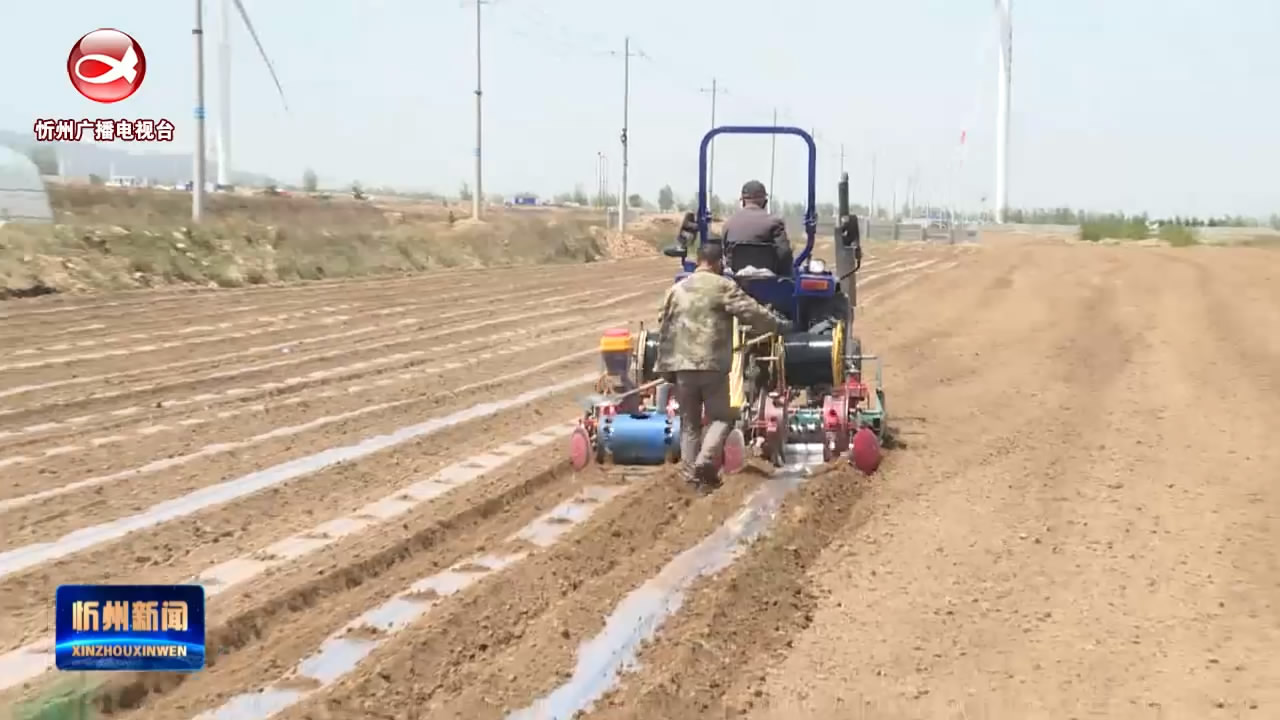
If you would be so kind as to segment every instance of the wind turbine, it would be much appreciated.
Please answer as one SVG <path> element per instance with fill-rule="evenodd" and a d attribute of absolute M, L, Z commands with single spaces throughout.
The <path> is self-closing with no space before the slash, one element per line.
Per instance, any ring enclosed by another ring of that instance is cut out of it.
<path fill-rule="evenodd" d="M 1009 119 L 1012 54 L 1011 0 L 995 0 L 1000 35 L 999 42 L 1000 47 L 998 73 L 998 93 L 996 125 L 996 159 L 995 222 L 1003 224 L 1006 220 L 1006 213 L 1008 202 L 1008 190 L 1007 179 L 1009 160 L 1008 146 L 1009 140 Z"/>
<path fill-rule="evenodd" d="M 242 21 L 252 38 L 272 78 L 286 112 L 288 107 L 281 84 L 241 0 L 220 0 L 219 68 L 218 123 L 217 134 L 217 185 L 228 188 L 231 184 L 232 163 L 231 158 L 231 79 L 231 52 L 230 45 L 231 13 L 230 8 L 233 3 Z"/>

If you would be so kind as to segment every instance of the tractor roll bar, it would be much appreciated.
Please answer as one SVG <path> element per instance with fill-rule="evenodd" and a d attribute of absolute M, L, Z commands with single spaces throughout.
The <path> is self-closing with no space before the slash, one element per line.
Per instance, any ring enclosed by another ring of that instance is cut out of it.
<path fill-rule="evenodd" d="M 698 213 L 697 218 L 700 244 L 707 243 L 711 216 L 707 194 L 708 151 L 711 141 L 719 134 L 747 134 L 766 135 L 787 134 L 797 136 L 804 140 L 808 147 L 806 211 L 804 221 L 806 240 L 806 247 L 794 261 L 794 269 L 798 272 L 811 255 L 815 243 L 817 227 L 816 192 L 816 172 L 817 154 L 815 142 L 810 134 L 801 128 L 786 126 L 720 126 L 712 129 L 704 135 L 700 145 L 699 164 Z"/>

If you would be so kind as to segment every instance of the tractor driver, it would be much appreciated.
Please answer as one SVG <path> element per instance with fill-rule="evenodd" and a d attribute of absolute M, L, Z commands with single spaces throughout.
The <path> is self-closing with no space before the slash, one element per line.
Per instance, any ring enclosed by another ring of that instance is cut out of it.
<path fill-rule="evenodd" d="M 732 280 L 723 276 L 723 250 L 720 244 L 702 243 L 698 251 L 698 263 L 695 271 L 669 289 L 664 299 L 660 314 L 660 337 L 654 369 L 670 382 L 674 382 L 681 422 L 680 445 L 683 478 L 697 489 L 710 490 L 720 483 L 714 463 L 719 457 L 733 421 L 730 402 L 729 372 L 731 368 L 733 317 L 750 326 L 753 332 L 787 332 L 789 321 L 779 318 L 749 296 Z M 704 406 L 709 425 L 703 438 Z"/>
<path fill-rule="evenodd" d="M 792 273 L 793 253 L 783 219 L 770 214 L 767 209 L 768 196 L 764 184 L 752 179 L 743 185 L 741 196 L 742 209 L 727 220 L 723 228 L 723 244 L 728 255 L 731 269 L 735 271 L 751 266 L 767 269 L 782 277 L 790 277 Z"/>

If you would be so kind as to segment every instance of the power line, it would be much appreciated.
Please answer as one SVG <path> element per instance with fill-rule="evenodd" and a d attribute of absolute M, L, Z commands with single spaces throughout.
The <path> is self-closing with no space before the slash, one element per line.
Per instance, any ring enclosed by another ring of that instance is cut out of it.
<path fill-rule="evenodd" d="M 617 51 L 584 48 L 604 44 L 604 35 L 570 29 L 550 16 L 544 9 L 530 5 L 511 5 L 511 9 L 518 8 L 537 14 L 536 18 L 530 18 L 532 22 L 548 30 L 547 35 L 536 36 L 520 28 L 508 27 L 508 31 L 547 47 L 556 45 L 554 53 L 563 60 L 567 54 L 582 57 L 598 57 L 602 55 L 618 55 Z M 661 57 L 641 52 L 637 56 L 665 69 L 670 75 L 669 86 L 693 93 L 705 94 L 707 89 L 693 87 L 688 84 L 688 65 L 672 63 Z M 758 109 L 772 109 L 776 104 L 735 90 L 732 94 L 737 102 L 751 105 Z M 818 132 L 815 137 L 825 142 L 829 139 L 825 132 Z M 792 113 L 785 104 L 781 106 L 784 116 Z M 551 34 L 559 36 L 560 42 L 551 43 Z M 834 152 L 828 151 L 829 156 L 834 157 Z"/>
<path fill-rule="evenodd" d="M 544 9 L 533 5 L 516 4 L 507 6 L 514 10 L 526 12 L 527 25 L 535 25 L 547 32 L 533 33 L 524 28 L 502 22 L 498 24 L 505 31 L 539 45 L 552 56 L 569 61 L 570 57 L 585 58 L 620 55 L 619 51 L 599 49 L 603 35 L 570 29 L 547 13 Z M 664 69 L 669 75 L 666 86 L 704 95 L 711 93 L 712 102 L 713 128 L 718 114 L 717 97 L 722 94 L 732 94 L 736 104 L 744 104 L 760 108 L 769 108 L 782 117 L 792 114 L 786 104 L 766 103 L 755 97 L 737 92 L 730 93 L 719 86 L 718 77 L 713 80 L 713 88 L 691 87 L 688 83 L 688 65 L 678 65 L 631 47 L 628 58 L 624 59 L 624 111 L 624 126 L 629 124 L 629 57 L 638 57 Z M 830 142 L 827 133 L 812 128 L 811 133 L 820 145 L 819 154 L 823 158 L 837 161 L 843 168 L 843 160 L 836 151 L 838 143 Z M 714 184 L 714 140 L 710 148 L 708 193 L 711 194 Z M 771 178 L 776 172 L 776 139 L 771 152 Z M 625 207 L 626 199 L 624 192 L 619 204 Z M 624 158 L 624 168 L 629 165 Z"/>

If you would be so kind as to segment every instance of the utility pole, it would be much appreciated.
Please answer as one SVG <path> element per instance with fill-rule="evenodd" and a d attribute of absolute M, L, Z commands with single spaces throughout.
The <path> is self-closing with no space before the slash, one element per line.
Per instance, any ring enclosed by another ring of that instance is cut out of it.
<path fill-rule="evenodd" d="M 718 88 L 718 80 L 714 77 L 710 88 L 701 88 L 699 92 L 710 93 L 711 97 L 711 127 L 713 130 L 716 126 L 716 106 L 717 96 L 722 93 L 727 93 L 727 90 Z M 714 183 L 714 150 L 715 140 L 713 139 L 709 149 L 707 187 L 707 204 L 709 208 L 711 204 L 711 198 L 714 197 L 713 187 Z"/>
<path fill-rule="evenodd" d="M 628 187 L 628 135 L 629 113 L 629 62 L 631 55 L 628 36 L 624 40 L 624 91 L 623 124 L 621 135 L 622 154 L 621 189 L 619 200 L 619 213 L 618 230 L 620 234 L 625 231 Z"/>
<path fill-rule="evenodd" d="M 840 172 L 842 176 L 844 174 L 845 160 L 845 148 L 844 143 L 840 143 Z"/>
<path fill-rule="evenodd" d="M 591 205 L 604 209 L 605 224 L 608 224 L 609 212 L 609 156 L 601 152 L 596 152 L 596 163 L 595 196 L 591 201 Z"/>
<path fill-rule="evenodd" d="M 918 182 L 920 169 L 918 165 L 909 177 L 907 187 L 907 205 L 909 218 L 914 219 L 916 215 L 916 195 L 918 188 Z"/>
<path fill-rule="evenodd" d="M 195 43 L 196 95 L 195 117 L 196 121 L 196 135 L 194 155 L 194 175 L 192 189 L 192 223 L 200 223 L 202 219 L 206 169 L 205 164 L 205 116 L 204 83 L 203 28 L 203 0 L 195 0 L 195 25 L 192 32 Z"/>
<path fill-rule="evenodd" d="M 869 211 L 872 219 L 875 219 L 876 213 L 875 197 L 876 175 L 876 155 L 873 153 L 871 164 L 871 180 L 870 203 L 870 207 Z"/>
<path fill-rule="evenodd" d="M 474 152 L 475 165 L 474 172 L 474 187 L 472 203 L 472 220 L 480 220 L 483 198 L 482 171 L 482 96 L 481 73 L 481 14 L 482 6 L 489 0 L 475 0 L 476 6 L 476 88 L 474 92 L 475 96 L 475 130 L 476 134 Z"/>

